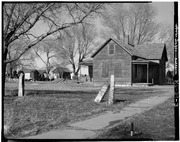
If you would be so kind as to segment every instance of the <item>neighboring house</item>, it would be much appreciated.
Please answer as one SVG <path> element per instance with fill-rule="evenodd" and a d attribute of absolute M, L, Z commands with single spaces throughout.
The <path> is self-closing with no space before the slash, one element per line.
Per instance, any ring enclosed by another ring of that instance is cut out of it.
<path fill-rule="evenodd" d="M 91 82 L 93 78 L 93 70 L 92 66 L 93 68 L 92 63 L 92 58 L 89 58 L 84 60 L 82 61 L 84 62 L 80 62 L 79 65 L 84 66 L 88 66 L 88 74 L 87 74 L 89 77 Z"/>
<path fill-rule="evenodd" d="M 23 71 L 25 76 L 25 80 L 31 80 L 32 78 L 31 77 L 31 73 L 32 69 L 24 69 L 21 71 Z"/>
<path fill-rule="evenodd" d="M 48 75 L 45 70 L 38 70 L 39 74 L 39 80 L 42 81 L 48 80 Z"/>
<path fill-rule="evenodd" d="M 93 82 L 96 84 L 103 84 L 109 80 L 111 74 L 115 76 L 115 80 L 116 84 L 124 84 L 131 85 L 134 83 L 145 83 L 150 84 L 148 83 L 159 84 L 165 84 L 165 69 L 166 61 L 168 61 L 166 48 L 165 44 L 157 43 L 149 44 L 145 44 L 133 46 L 117 40 L 110 38 L 91 55 L 92 59 L 81 62 L 80 65 L 87 65 L 89 68 L 89 75 L 93 77 Z"/>
<path fill-rule="evenodd" d="M 54 68 L 52 71 L 52 72 L 54 75 L 54 79 L 59 78 L 70 79 L 71 77 L 71 72 L 68 68 L 60 67 L 61 66 Z"/>
<path fill-rule="evenodd" d="M 22 71 L 24 72 L 25 76 L 25 80 L 31 80 L 36 81 L 40 80 L 39 75 L 39 74 L 38 70 L 34 69 L 23 69 Z"/>
<path fill-rule="evenodd" d="M 34 81 L 39 81 L 40 79 L 40 72 L 39 74 L 38 70 L 34 69 L 35 70 L 31 70 L 30 74 L 30 78 Z"/>

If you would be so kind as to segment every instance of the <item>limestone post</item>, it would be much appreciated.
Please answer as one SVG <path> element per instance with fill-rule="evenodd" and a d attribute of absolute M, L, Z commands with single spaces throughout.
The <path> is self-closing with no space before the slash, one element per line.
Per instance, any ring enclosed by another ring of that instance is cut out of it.
<path fill-rule="evenodd" d="M 24 74 L 25 73 L 21 72 L 19 78 L 19 82 L 18 93 L 19 98 L 20 97 L 24 96 Z"/>
<path fill-rule="evenodd" d="M 109 96 L 108 104 L 110 105 L 113 104 L 114 98 L 114 90 L 115 86 L 114 75 L 111 75 L 110 82 Z"/>

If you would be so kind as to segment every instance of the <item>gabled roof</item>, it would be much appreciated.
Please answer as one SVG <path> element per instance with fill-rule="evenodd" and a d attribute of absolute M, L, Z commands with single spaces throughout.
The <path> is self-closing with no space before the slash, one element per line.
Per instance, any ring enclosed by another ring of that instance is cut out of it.
<path fill-rule="evenodd" d="M 23 69 L 23 72 L 25 73 L 29 73 L 33 70 L 31 69 Z"/>
<path fill-rule="evenodd" d="M 99 53 L 100 50 L 103 49 L 104 46 L 111 41 L 111 38 L 107 39 L 109 40 L 105 40 L 107 41 L 97 49 L 91 56 L 92 58 L 98 53 Z"/>
<path fill-rule="evenodd" d="M 81 62 L 79 62 L 79 65 L 92 66 L 92 60 L 94 59 L 90 58 L 87 58 L 89 59 L 86 59 Z"/>
<path fill-rule="evenodd" d="M 99 50 L 100 52 L 105 46 L 107 44 L 112 40 L 113 41 L 123 48 L 126 52 L 132 56 L 138 56 L 144 58 L 142 56 L 133 46 L 126 44 L 123 42 L 122 41 L 111 38 L 110 37 L 107 41 L 94 52 L 91 57 L 93 58 L 98 52 L 99 54 Z"/>
<path fill-rule="evenodd" d="M 46 71 L 44 70 L 39 70 L 37 71 L 41 74 L 46 73 Z"/>
<path fill-rule="evenodd" d="M 71 73 L 71 72 L 68 68 L 60 67 L 61 66 L 57 67 L 51 72 L 55 73 L 59 73 L 66 72 Z"/>
<path fill-rule="evenodd" d="M 166 46 L 162 43 L 154 43 L 150 44 L 147 44 L 137 45 L 136 44 L 134 48 L 143 55 L 144 58 L 149 59 L 161 59 L 163 52 L 163 51 L 165 47 Z"/>
<path fill-rule="evenodd" d="M 165 48 L 165 53 L 166 51 L 166 49 L 165 44 L 161 43 L 144 44 L 140 45 L 135 45 L 134 47 L 119 40 L 113 39 L 114 38 L 109 38 L 107 41 L 94 52 L 91 57 L 93 58 L 95 56 L 104 48 L 106 44 L 108 44 L 111 40 L 118 44 L 121 47 L 129 54 L 132 56 L 135 56 L 140 57 L 144 59 L 150 59 L 155 60 L 153 59 L 157 60 L 158 58 L 158 60 L 162 58 L 163 51 Z M 167 60 L 167 53 L 164 54 L 166 54 L 166 62 Z"/>

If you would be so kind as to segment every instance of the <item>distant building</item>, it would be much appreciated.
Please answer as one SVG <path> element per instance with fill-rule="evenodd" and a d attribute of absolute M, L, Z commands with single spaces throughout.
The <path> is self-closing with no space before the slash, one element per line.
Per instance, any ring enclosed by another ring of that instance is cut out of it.
<path fill-rule="evenodd" d="M 71 79 L 71 71 L 67 68 L 62 67 L 58 66 L 60 67 L 56 67 L 52 70 L 53 76 L 54 74 L 54 79 L 61 78 L 67 79 Z"/>
<path fill-rule="evenodd" d="M 31 73 L 32 69 L 24 69 L 21 71 L 23 71 L 25 76 L 25 80 L 31 80 L 32 78 L 31 77 Z"/>
<path fill-rule="evenodd" d="M 48 80 L 48 75 L 45 70 L 38 70 L 39 74 L 39 80 L 42 81 Z"/>

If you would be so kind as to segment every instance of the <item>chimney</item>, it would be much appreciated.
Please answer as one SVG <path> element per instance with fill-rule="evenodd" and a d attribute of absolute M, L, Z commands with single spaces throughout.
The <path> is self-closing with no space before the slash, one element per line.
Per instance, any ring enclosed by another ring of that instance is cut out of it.
<path fill-rule="evenodd" d="M 130 45 L 134 47 L 134 46 L 135 45 L 130 43 L 129 34 L 128 36 L 128 45 Z"/>

